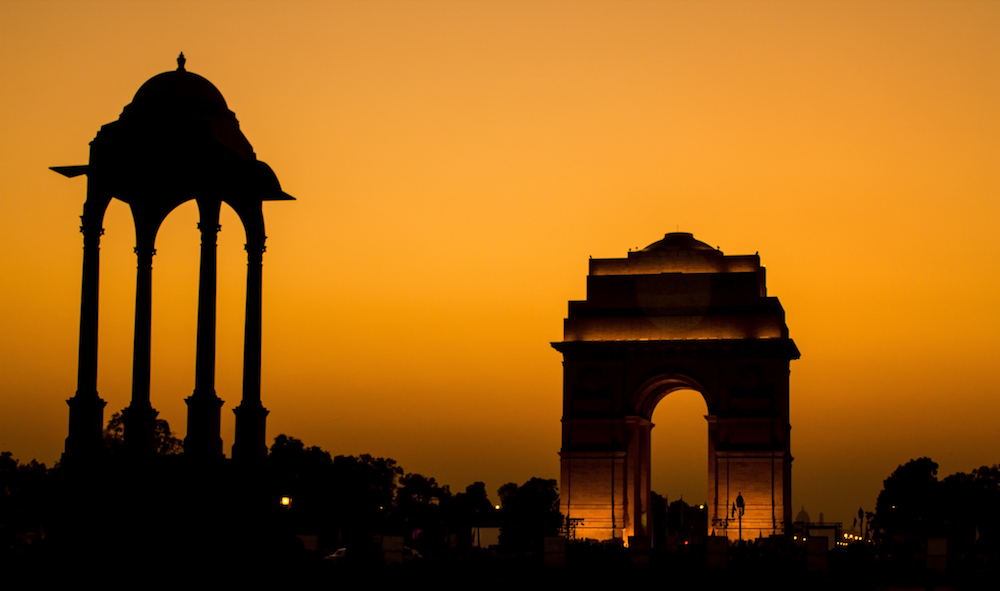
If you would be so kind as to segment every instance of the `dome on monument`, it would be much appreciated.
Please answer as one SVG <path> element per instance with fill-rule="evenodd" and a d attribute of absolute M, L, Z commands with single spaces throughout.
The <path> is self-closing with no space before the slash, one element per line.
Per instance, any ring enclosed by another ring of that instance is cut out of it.
<path fill-rule="evenodd" d="M 653 243 L 641 250 L 645 252 L 675 250 L 692 250 L 713 251 L 717 250 L 708 245 L 695 239 L 691 233 L 681 232 L 667 233 L 662 240 Z"/>
<path fill-rule="evenodd" d="M 56 171 L 69 177 L 95 173 L 99 174 L 115 197 L 129 203 L 152 200 L 161 202 L 162 207 L 173 207 L 190 198 L 211 194 L 226 200 L 290 200 L 295 199 L 283 191 L 274 172 L 257 158 L 250 143 L 240 129 L 239 122 L 218 89 L 206 79 L 185 69 L 186 60 L 182 52 L 177 59 L 177 69 L 153 76 L 142 85 L 116 121 L 103 125 L 91 144 L 90 162 L 87 166 L 54 167 Z"/>
<path fill-rule="evenodd" d="M 795 523 L 810 523 L 811 521 L 809 514 L 806 511 L 803 506 L 799 513 L 796 516 L 794 520 Z"/>
<path fill-rule="evenodd" d="M 192 161 L 213 162 L 216 167 L 222 159 L 233 156 L 246 161 L 256 161 L 256 156 L 249 142 L 241 131 L 235 115 L 228 107 L 220 91 L 208 80 L 185 69 L 185 59 L 182 52 L 177 59 L 178 69 L 159 74 L 146 81 L 135 94 L 132 102 L 125 107 L 118 121 L 104 126 L 95 141 L 98 151 L 102 151 L 104 145 L 117 144 L 118 158 L 128 159 L 135 150 L 143 151 L 158 150 L 157 154 L 149 156 L 149 161 L 162 161 L 165 154 L 172 158 L 186 153 Z"/>
<path fill-rule="evenodd" d="M 220 91 L 209 81 L 201 76 L 185 70 L 184 65 L 186 61 L 182 53 L 178 59 L 178 69 L 153 76 L 139 88 L 132 101 L 132 108 L 167 108 L 173 110 L 192 110 L 205 112 L 220 111 L 224 113 L 228 110 L 226 102 Z"/>

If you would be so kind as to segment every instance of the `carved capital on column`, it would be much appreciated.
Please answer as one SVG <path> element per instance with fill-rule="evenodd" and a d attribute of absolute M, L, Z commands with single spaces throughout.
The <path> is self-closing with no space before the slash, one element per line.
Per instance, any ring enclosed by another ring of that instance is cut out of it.
<path fill-rule="evenodd" d="M 202 237 L 202 244 L 217 244 L 217 235 L 221 230 L 221 224 L 215 224 L 213 229 L 212 224 L 204 224 L 198 221 L 197 226 L 201 233 Z"/>
<path fill-rule="evenodd" d="M 265 246 L 266 236 L 260 240 L 259 244 L 252 244 L 248 243 L 244 245 L 244 249 L 248 252 L 248 260 L 256 262 L 262 261 L 262 256 L 265 251 L 266 253 L 266 244 Z"/>
<path fill-rule="evenodd" d="M 84 236 L 84 246 L 86 247 L 91 246 L 98 247 L 100 243 L 100 238 L 104 235 L 105 229 L 102 227 L 96 225 L 88 226 L 86 216 L 80 215 L 81 223 L 79 230 Z"/>
<path fill-rule="evenodd" d="M 261 253 L 266 252 L 266 241 L 267 237 L 265 236 L 260 240 L 259 244 L 254 244 L 251 248 L 251 244 L 245 244 L 244 249 L 249 252 L 259 250 Z"/>

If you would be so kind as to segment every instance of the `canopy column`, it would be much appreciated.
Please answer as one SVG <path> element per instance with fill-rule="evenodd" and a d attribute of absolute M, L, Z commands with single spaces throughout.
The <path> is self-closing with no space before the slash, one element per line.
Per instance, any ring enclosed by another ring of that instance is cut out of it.
<path fill-rule="evenodd" d="M 158 412 L 153 409 L 150 402 L 151 362 L 151 339 L 152 261 L 155 254 L 154 241 L 155 232 L 143 232 L 142 216 L 134 215 L 137 226 L 138 245 L 135 249 L 137 256 L 137 270 L 133 360 L 132 395 L 131 404 L 123 411 L 125 444 L 127 452 L 136 456 L 152 455 L 155 451 L 155 422 Z"/>
<path fill-rule="evenodd" d="M 267 457 L 266 434 L 266 417 L 269 412 L 261 405 L 262 296 L 262 261 L 265 245 L 262 209 L 259 202 L 252 218 L 243 217 L 248 237 L 246 247 L 248 258 L 242 402 L 234 411 L 236 415 L 235 438 L 232 459 L 249 464 L 262 464 Z"/>
<path fill-rule="evenodd" d="M 210 460 L 221 459 L 223 455 L 220 428 L 222 400 L 218 397 L 215 391 L 217 306 L 217 237 L 219 229 L 220 200 L 199 200 L 201 244 L 195 380 L 194 394 L 186 399 L 188 407 L 188 424 L 187 435 L 184 441 L 184 451 L 186 455 Z"/>
<path fill-rule="evenodd" d="M 80 230 L 84 237 L 82 278 L 77 391 L 67 402 L 70 408 L 69 431 L 65 444 L 64 462 L 73 463 L 85 458 L 97 456 L 103 452 L 103 412 L 106 402 L 99 397 L 97 390 L 99 286 L 100 264 L 100 240 L 103 233 L 103 217 L 110 200 L 109 196 L 99 193 L 91 181 L 88 185 L 88 197 L 84 205 Z"/>

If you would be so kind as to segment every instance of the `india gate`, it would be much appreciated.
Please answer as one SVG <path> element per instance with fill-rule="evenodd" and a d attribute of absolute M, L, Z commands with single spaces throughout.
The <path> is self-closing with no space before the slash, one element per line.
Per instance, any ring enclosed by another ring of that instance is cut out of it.
<path fill-rule="evenodd" d="M 800 353 L 789 336 L 779 299 L 767 296 L 764 268 L 758 255 L 727 256 L 686 233 L 671 233 L 642 250 L 629 252 L 626 259 L 590 259 L 586 301 L 570 301 L 562 341 L 552 344 L 562 354 L 564 371 L 560 494 L 562 515 L 576 523 L 577 538 L 622 539 L 652 535 L 650 438 L 653 430 L 652 415 L 658 402 L 675 390 L 689 389 L 701 393 L 708 408 L 708 532 L 737 539 L 740 524 L 744 538 L 782 534 L 790 529 L 792 516 L 789 405 L 789 368 Z"/>
<path fill-rule="evenodd" d="M 220 433 L 220 412 L 223 402 L 215 392 L 216 341 L 217 239 L 221 207 L 224 202 L 238 215 L 246 235 L 247 269 L 242 401 L 235 409 L 236 422 L 232 459 L 255 465 L 266 459 L 265 423 L 268 412 L 261 403 L 261 364 L 262 264 L 266 238 L 262 205 L 264 201 L 289 200 L 269 166 L 258 159 L 221 93 L 209 80 L 186 70 L 183 53 L 177 60 L 177 69 L 159 74 L 144 82 L 117 121 L 104 125 L 91 143 L 89 165 L 51 167 L 67 177 L 88 176 L 81 226 L 84 242 L 77 390 L 69 402 L 69 430 L 63 460 L 74 463 L 101 455 L 104 402 L 97 393 L 100 242 L 104 216 L 113 197 L 129 205 L 135 225 L 137 267 L 131 401 L 123 413 L 125 448 L 135 457 L 151 455 L 157 413 L 150 398 L 152 271 L 157 231 L 166 217 L 180 205 L 194 199 L 199 208 L 201 241 L 194 390 L 187 399 L 188 421 L 183 453 L 188 457 L 212 460 L 224 458 Z"/>

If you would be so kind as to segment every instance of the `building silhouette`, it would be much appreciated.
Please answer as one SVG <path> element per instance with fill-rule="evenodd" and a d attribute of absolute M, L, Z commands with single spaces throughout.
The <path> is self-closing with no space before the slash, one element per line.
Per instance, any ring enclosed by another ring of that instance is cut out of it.
<path fill-rule="evenodd" d="M 262 263 L 266 240 L 262 207 L 264 201 L 294 199 L 282 191 L 274 172 L 256 156 L 220 92 L 207 79 L 186 70 L 183 53 L 177 58 L 177 69 L 154 76 L 142 85 L 116 121 L 103 126 L 91 144 L 89 165 L 51 167 L 67 177 L 87 175 L 87 195 L 81 218 L 84 248 L 77 392 L 69 401 L 70 415 L 64 462 L 82 462 L 102 454 L 103 401 L 97 393 L 99 250 L 104 215 L 113 197 L 128 204 L 135 222 L 137 273 L 131 402 L 124 412 L 126 450 L 136 456 L 151 455 L 156 412 L 150 399 L 152 265 L 157 232 L 164 219 L 178 206 L 193 199 L 199 208 L 201 240 L 195 387 L 188 399 L 188 423 L 184 446 L 185 455 L 208 460 L 223 458 L 219 416 L 223 402 L 215 393 L 217 237 L 221 204 L 226 202 L 238 215 L 245 229 L 248 261 L 242 400 L 236 409 L 236 430 L 232 456 L 237 462 L 260 463 L 266 456 L 265 427 L 267 413 L 260 396 Z"/>
<path fill-rule="evenodd" d="M 563 356 L 564 376 L 561 463 L 561 510 L 567 518 L 578 520 L 577 537 L 603 539 L 650 536 L 653 531 L 650 480 L 651 417 L 658 402 L 674 390 L 691 389 L 703 395 L 708 409 L 708 531 L 737 540 L 740 530 L 767 535 L 786 533 L 791 525 L 791 462 L 789 434 L 789 365 L 800 354 L 788 334 L 780 301 L 766 295 L 765 274 L 758 255 L 728 256 L 685 233 L 671 233 L 644 249 L 628 253 L 627 259 L 590 259 L 586 301 L 570 301 L 562 341 L 552 344 Z"/>

